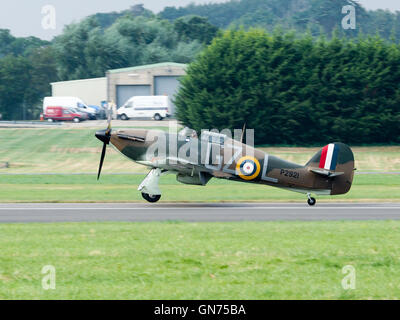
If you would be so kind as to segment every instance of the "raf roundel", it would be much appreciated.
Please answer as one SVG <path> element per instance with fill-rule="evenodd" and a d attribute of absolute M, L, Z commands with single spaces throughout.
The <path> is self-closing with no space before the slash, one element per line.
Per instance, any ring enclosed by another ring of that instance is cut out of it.
<path fill-rule="evenodd" d="M 255 158 L 253 157 L 247 156 L 242 158 L 237 162 L 237 164 L 236 169 L 237 173 L 242 179 L 247 180 L 252 180 L 258 177 L 259 173 L 260 173 L 261 169 L 259 161 Z"/>

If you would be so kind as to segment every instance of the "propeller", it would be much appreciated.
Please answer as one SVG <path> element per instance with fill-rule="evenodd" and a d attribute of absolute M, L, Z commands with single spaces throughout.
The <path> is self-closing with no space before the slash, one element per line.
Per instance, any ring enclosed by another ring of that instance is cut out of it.
<path fill-rule="evenodd" d="M 103 130 L 96 132 L 95 136 L 101 141 L 103 142 L 103 146 L 101 156 L 97 180 L 101 179 L 100 178 L 101 173 L 106 153 L 106 150 L 107 146 L 110 142 L 112 129 L 111 128 L 111 112 L 108 112 L 108 118 L 107 123 L 108 121 L 108 126 L 106 130 Z"/>

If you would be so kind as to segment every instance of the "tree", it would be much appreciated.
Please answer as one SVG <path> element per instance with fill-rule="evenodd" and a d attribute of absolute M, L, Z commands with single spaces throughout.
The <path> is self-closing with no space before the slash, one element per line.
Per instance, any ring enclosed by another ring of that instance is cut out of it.
<path fill-rule="evenodd" d="M 42 111 L 42 102 L 44 97 L 51 95 L 51 83 L 58 81 L 57 68 L 54 51 L 52 47 L 45 47 L 37 49 L 29 56 L 30 70 L 29 74 L 30 80 L 27 86 L 24 94 L 25 110 L 25 116 L 29 119 L 38 119 L 40 114 Z"/>
<path fill-rule="evenodd" d="M 259 27 L 271 32 L 279 25 L 286 31 L 294 29 L 300 33 L 311 29 L 313 36 L 319 36 L 322 31 L 329 35 L 336 29 L 340 30 L 341 36 L 355 37 L 361 32 L 371 35 L 379 34 L 386 39 L 390 39 L 393 35 L 397 40 L 400 34 L 400 13 L 380 10 L 367 10 L 355 0 L 232 0 L 221 3 L 193 4 L 180 8 L 168 7 L 158 14 L 161 18 L 173 21 L 186 16 L 195 15 L 207 18 L 212 25 L 226 29 L 232 28 L 236 29 L 243 28 L 248 29 L 252 27 Z M 357 20 L 357 28 L 345 30 L 341 29 L 341 22 L 343 18 L 342 8 L 350 4 L 356 8 Z"/>
<path fill-rule="evenodd" d="M 51 94 L 50 83 L 57 80 L 57 70 L 53 52 L 51 47 L 43 47 L 31 52 L 31 56 L 25 57 L 21 56 L 17 57 L 10 55 L 0 59 L 0 112 L 2 115 L 2 119 L 14 120 L 29 119 L 38 119 L 41 110 L 42 98 Z"/>
<path fill-rule="evenodd" d="M 89 18 L 77 24 L 71 24 L 66 27 L 62 35 L 55 38 L 53 45 L 56 53 L 59 72 L 59 75 L 62 80 L 70 80 L 101 76 L 94 71 L 88 68 L 87 57 L 85 52 L 91 37 L 93 37 L 93 34 L 99 32 L 97 20 L 93 18 Z"/>
<path fill-rule="evenodd" d="M 207 19 L 202 17 L 196 16 L 187 16 L 178 19 L 174 21 L 174 29 L 178 34 L 181 40 L 188 42 L 189 41 L 197 40 L 202 43 L 206 44 L 210 44 L 212 40 L 217 34 L 218 28 L 210 24 Z"/>
<path fill-rule="evenodd" d="M 172 23 L 153 16 L 149 17 L 127 15 L 120 18 L 111 26 L 105 30 L 100 27 L 95 18 L 88 18 L 77 24 L 69 25 L 61 36 L 57 37 L 53 46 L 56 53 L 59 76 L 61 80 L 70 80 L 104 76 L 107 70 L 138 65 L 170 61 L 186 63 L 192 61 L 195 56 L 202 50 L 203 46 L 198 40 L 187 39 L 182 42 Z"/>
<path fill-rule="evenodd" d="M 244 123 L 255 130 L 256 143 L 263 144 L 318 145 L 338 141 L 355 144 L 372 143 L 400 143 L 400 68 L 396 62 L 400 57 L 400 46 L 383 41 L 380 37 L 354 40 L 347 40 L 337 37 L 327 40 L 321 37 L 316 41 L 309 35 L 299 38 L 292 34 L 283 33 L 278 31 L 273 34 L 268 34 L 261 30 L 247 31 L 227 31 L 212 43 L 188 68 L 187 75 L 182 81 L 182 87 L 176 98 L 177 117 L 185 125 L 199 131 L 206 129 L 235 129 L 242 128 Z"/>
<path fill-rule="evenodd" d="M 26 89 L 30 82 L 30 76 L 31 66 L 28 60 L 23 57 L 16 57 L 9 55 L 0 60 L 0 112 L 2 115 L 2 119 L 6 119 L 13 120 L 22 118 L 22 106 L 24 102 Z"/>
<path fill-rule="evenodd" d="M 49 42 L 40 39 L 35 37 L 17 38 L 11 35 L 10 30 L 6 29 L 0 29 L 0 58 L 10 54 L 17 56 L 22 55 L 27 56 L 33 50 L 40 47 L 49 45 Z"/>

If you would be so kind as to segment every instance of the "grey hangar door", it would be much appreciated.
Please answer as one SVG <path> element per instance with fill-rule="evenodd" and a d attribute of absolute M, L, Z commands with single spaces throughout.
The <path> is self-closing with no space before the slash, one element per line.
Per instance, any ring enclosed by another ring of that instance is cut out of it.
<path fill-rule="evenodd" d="M 180 84 L 179 81 L 180 76 L 156 76 L 154 79 L 155 91 L 155 95 L 168 95 L 171 103 L 172 110 L 170 110 L 171 114 L 174 114 L 175 110 L 175 107 L 172 102 L 176 93 L 178 92 Z"/>
<path fill-rule="evenodd" d="M 149 85 L 118 85 L 117 88 L 117 107 L 119 108 L 128 100 L 132 97 L 135 96 L 150 96 L 151 94 L 151 86 Z"/>

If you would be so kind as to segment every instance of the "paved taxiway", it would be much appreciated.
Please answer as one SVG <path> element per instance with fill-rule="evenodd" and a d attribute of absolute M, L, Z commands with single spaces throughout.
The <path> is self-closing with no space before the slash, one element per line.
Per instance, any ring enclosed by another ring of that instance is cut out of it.
<path fill-rule="evenodd" d="M 357 204 L 329 203 L 319 203 L 314 207 L 310 207 L 306 204 L 297 204 L 277 203 L 273 204 L 255 203 L 245 203 L 237 204 L 233 203 L 211 204 L 154 204 L 156 205 L 138 203 L 122 204 L 111 204 L 0 204 L 0 223 L 58 222 L 74 222 L 117 221 L 135 222 L 166 221 L 175 220 L 193 222 L 217 222 L 240 221 L 279 221 L 348 220 L 400 220 L 400 203 L 377 203 L 373 204 L 361 203 Z"/>

